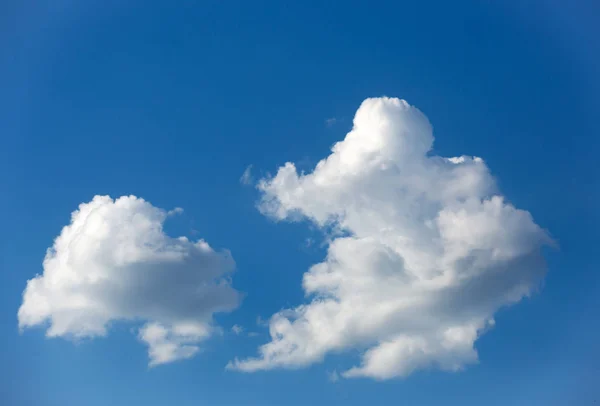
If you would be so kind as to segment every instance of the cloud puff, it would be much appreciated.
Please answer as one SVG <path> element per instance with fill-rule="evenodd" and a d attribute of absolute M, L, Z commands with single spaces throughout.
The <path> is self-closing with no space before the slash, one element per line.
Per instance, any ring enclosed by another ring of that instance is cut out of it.
<path fill-rule="evenodd" d="M 242 326 L 235 324 L 237 325 L 232 326 L 231 330 L 235 335 L 239 335 L 243 333 L 244 332 L 244 328 Z"/>
<path fill-rule="evenodd" d="M 78 338 L 105 336 L 112 321 L 142 321 L 146 323 L 139 331 L 139 338 L 149 346 L 150 366 L 192 357 L 199 349 L 198 344 L 217 329 L 212 322 L 212 313 L 235 309 L 239 302 L 239 295 L 230 285 L 229 274 L 234 271 L 235 264 L 228 251 L 216 252 L 204 240 L 190 241 L 186 237 L 172 238 L 163 233 L 163 224 L 168 216 L 179 213 L 181 209 L 166 212 L 135 196 L 121 197 L 115 200 L 107 196 L 95 196 L 91 202 L 81 204 L 71 217 L 71 223 L 63 229 L 47 252 L 43 264 L 43 273 L 28 281 L 18 313 L 19 327 L 23 328 L 48 324 L 46 336 Z"/>
<path fill-rule="evenodd" d="M 243 371 L 302 367 L 322 360 L 327 353 L 355 349 L 363 350 L 361 363 L 341 373 L 342 377 L 367 377 L 382 379 L 405 376 L 416 370 L 428 368 L 456 371 L 479 359 L 473 343 L 494 323 L 494 313 L 500 308 L 517 302 L 534 290 L 547 270 L 539 249 L 552 241 L 526 211 L 516 209 L 501 196 L 486 164 L 479 158 L 466 156 L 446 158 L 429 154 L 434 139 L 429 121 L 420 111 L 403 100 L 392 98 L 373 98 L 364 101 L 355 115 L 353 128 L 342 141 L 334 145 L 330 155 L 319 162 L 311 173 L 299 175 L 293 163 L 286 163 L 273 178 L 261 180 L 259 186 L 263 194 L 260 209 L 277 220 L 306 218 L 327 230 L 332 230 L 326 260 L 310 268 L 303 276 L 303 288 L 310 301 L 306 304 L 279 312 L 269 320 L 271 341 L 259 348 L 259 357 L 232 361 L 228 367 Z"/>

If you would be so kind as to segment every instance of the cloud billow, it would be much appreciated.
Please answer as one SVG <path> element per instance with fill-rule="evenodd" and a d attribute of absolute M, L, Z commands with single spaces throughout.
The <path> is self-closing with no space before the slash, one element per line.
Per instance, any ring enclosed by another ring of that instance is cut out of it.
<path fill-rule="evenodd" d="M 227 367 L 247 372 L 277 368 L 298 368 L 321 361 L 327 353 L 356 349 L 363 350 L 361 363 L 341 373 L 342 378 L 367 377 L 382 379 L 406 376 L 417 370 L 428 368 L 456 371 L 479 360 L 474 345 L 479 336 L 494 324 L 494 314 L 499 308 L 516 303 L 535 289 L 547 271 L 540 250 L 552 240 L 533 220 L 529 213 L 515 208 L 502 197 L 488 168 L 481 158 L 466 156 L 446 158 L 429 154 L 434 140 L 429 120 L 418 109 L 397 98 L 372 98 L 364 101 L 355 115 L 353 128 L 342 141 L 334 145 L 329 156 L 319 162 L 311 173 L 299 174 L 293 163 L 286 163 L 274 177 L 262 180 L 258 185 L 263 194 L 260 208 L 263 213 L 277 220 L 305 218 L 326 230 L 332 230 L 326 260 L 311 267 L 304 275 L 302 286 L 310 302 L 274 314 L 269 322 L 271 341 L 259 348 L 258 357 L 232 361 Z"/>
<path fill-rule="evenodd" d="M 204 240 L 192 241 L 185 237 L 171 238 L 164 233 L 163 224 L 168 216 L 180 213 L 181 209 L 166 212 L 135 196 L 125 196 L 114 200 L 107 196 L 95 196 L 91 202 L 81 204 L 78 210 L 72 213 L 70 224 L 64 227 L 43 260 L 43 273 L 28 281 L 18 313 L 20 329 L 46 324 L 48 337 L 88 338 L 107 335 L 111 322 L 120 321 L 145 322 L 139 331 L 139 338 L 149 346 L 150 366 L 192 357 L 199 351 L 199 343 L 219 329 L 212 322 L 212 313 L 231 311 L 238 306 L 240 295 L 231 287 L 230 276 L 235 268 L 235 263 L 228 251 L 216 252 Z"/>

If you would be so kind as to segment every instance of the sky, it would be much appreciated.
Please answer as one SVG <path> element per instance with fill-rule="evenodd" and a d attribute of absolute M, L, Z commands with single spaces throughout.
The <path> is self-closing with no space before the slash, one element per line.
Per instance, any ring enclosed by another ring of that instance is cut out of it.
<path fill-rule="evenodd" d="M 600 263 L 594 251 L 599 236 L 597 151 L 600 126 L 600 32 L 595 21 L 600 9 L 593 1 L 370 2 L 176 1 L 4 1 L 0 6 L 0 208 L 5 229 L 0 238 L 0 400 L 6 405 L 332 405 L 588 405 L 599 401 Z"/>

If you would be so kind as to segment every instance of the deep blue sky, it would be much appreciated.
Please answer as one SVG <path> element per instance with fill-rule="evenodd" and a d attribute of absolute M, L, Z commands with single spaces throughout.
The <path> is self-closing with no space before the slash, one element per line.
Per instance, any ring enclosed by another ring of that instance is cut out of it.
<path fill-rule="evenodd" d="M 455 405 L 587 405 L 600 398 L 598 387 L 600 353 L 598 229 L 598 148 L 600 101 L 600 29 L 594 26 L 600 7 L 592 1 L 517 1 L 333 2 L 222 1 L 136 2 L 62 1 L 4 1 L 0 6 L 0 203 L 5 231 L 0 238 L 0 403 L 8 405 L 303 405 L 358 404 Z M 308 267 L 323 257 L 322 249 L 304 246 L 305 239 L 317 235 L 305 224 L 275 224 L 256 211 L 257 192 L 238 181 L 245 168 L 252 163 L 255 176 L 272 172 L 287 160 L 313 165 L 350 129 L 353 114 L 364 98 L 384 95 L 402 97 L 423 111 L 434 125 L 435 153 L 446 156 L 466 154 L 484 157 L 507 197 L 518 207 L 525 209 L 558 241 L 559 249 L 547 252 L 549 273 L 541 293 L 497 314 L 497 327 L 477 341 L 480 363 L 459 373 L 419 372 L 406 379 L 381 382 L 358 380 L 330 383 L 325 372 L 335 367 L 335 356 L 304 370 L 249 373 L 226 372 L 223 366 L 236 355 L 251 355 L 268 338 L 255 319 L 302 302 L 301 277 Z M 233 285 L 247 294 L 241 309 L 217 318 L 224 325 L 240 324 L 261 334 L 257 337 L 214 337 L 197 358 L 148 370 L 146 351 L 129 332 L 129 325 L 116 326 L 107 338 L 74 344 L 61 339 L 45 340 L 42 329 L 18 333 L 16 315 L 26 281 L 41 271 L 43 255 L 78 204 L 98 194 L 136 194 L 163 208 L 183 207 L 186 214 L 168 224 L 169 233 L 193 235 L 194 229 L 213 246 L 231 249 L 238 266 Z"/>

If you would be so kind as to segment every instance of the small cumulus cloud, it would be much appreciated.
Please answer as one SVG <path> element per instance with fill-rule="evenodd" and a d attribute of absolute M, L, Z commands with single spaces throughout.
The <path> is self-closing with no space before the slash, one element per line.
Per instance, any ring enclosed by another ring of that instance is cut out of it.
<path fill-rule="evenodd" d="M 163 232 L 163 225 L 168 216 L 181 212 L 181 208 L 165 211 L 138 197 L 126 196 L 114 200 L 108 196 L 95 196 L 92 201 L 80 204 L 78 209 L 72 213 L 70 223 L 64 227 L 47 252 L 43 262 L 43 272 L 28 281 L 18 313 L 19 329 L 37 326 L 46 326 L 46 337 L 89 338 L 107 336 L 112 321 L 143 322 L 138 334 L 139 339 L 148 346 L 149 364 L 153 366 L 192 357 L 199 351 L 201 342 L 220 330 L 213 322 L 213 313 L 231 311 L 237 307 L 241 296 L 231 286 L 230 276 L 235 268 L 235 263 L 228 251 L 216 251 L 203 239 L 192 241 L 185 237 L 170 237 Z"/>
<path fill-rule="evenodd" d="M 178 207 L 177 207 L 173 209 L 168 211 L 167 214 L 169 216 L 173 216 L 178 215 L 183 213 L 184 211 L 182 208 Z"/>
<path fill-rule="evenodd" d="M 242 326 L 235 324 L 237 325 L 232 326 L 231 330 L 235 335 L 239 335 L 243 333 L 244 329 Z"/>

